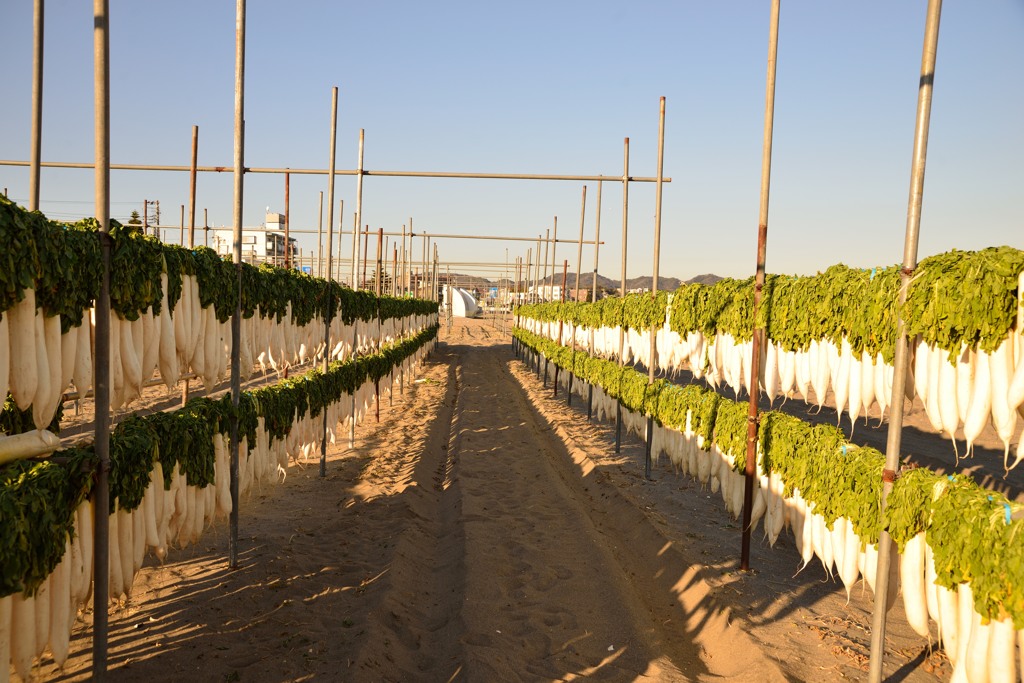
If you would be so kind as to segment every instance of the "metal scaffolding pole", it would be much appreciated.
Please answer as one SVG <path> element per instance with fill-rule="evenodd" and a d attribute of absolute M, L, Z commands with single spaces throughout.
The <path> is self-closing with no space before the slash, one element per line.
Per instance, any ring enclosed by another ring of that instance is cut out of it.
<path fill-rule="evenodd" d="M 244 160 L 244 93 L 246 0 L 236 0 L 236 28 L 234 102 L 234 166 L 233 249 L 238 297 L 234 315 L 231 322 L 232 343 L 231 360 L 231 399 L 234 410 L 231 420 L 230 441 L 230 491 L 232 506 L 230 515 L 229 552 L 229 568 L 238 568 L 239 484 L 239 440 L 240 436 L 238 411 L 240 403 L 241 298 L 242 274 L 242 247 Z"/>
<path fill-rule="evenodd" d="M 193 125 L 192 134 L 191 162 L 190 175 L 190 195 L 189 226 L 189 248 L 194 248 L 195 244 L 195 213 L 196 195 L 198 136 L 198 125 Z"/>
<path fill-rule="evenodd" d="M 621 267 L 621 285 L 620 296 L 624 298 L 626 294 L 627 264 L 628 200 L 629 137 L 624 139 L 624 167 L 622 179 L 623 187 L 622 220 Z M 620 369 L 620 379 L 624 363 L 624 347 L 625 339 L 623 311 L 625 307 L 620 307 L 620 315 L 618 357 Z M 621 449 L 621 437 L 622 425 L 621 402 L 616 401 L 615 438 L 614 453 L 619 453 Z"/>
<path fill-rule="evenodd" d="M 334 186 L 335 177 L 332 171 L 328 176 L 328 208 L 327 251 L 327 274 L 331 273 L 331 261 L 333 226 Z M 336 85 L 332 90 L 332 104 L 330 130 L 329 168 L 333 171 L 336 159 L 338 89 Z M 330 361 L 331 341 L 330 330 L 332 319 L 332 309 L 330 304 L 334 301 L 329 300 L 328 313 L 325 319 L 324 336 L 324 352 L 322 370 L 326 375 Z M 326 459 L 328 422 L 327 417 L 328 411 L 323 409 L 323 425 L 319 471 L 320 478 L 326 478 Z"/>
<path fill-rule="evenodd" d="M 318 277 L 324 277 L 323 268 L 323 191 L 319 191 L 318 221 L 317 230 L 317 267 L 316 272 Z M 329 223 L 328 231 L 333 230 L 333 197 L 329 197 L 329 214 L 331 214 L 331 219 Z M 334 176 L 332 174 L 328 176 L 328 184 L 331 189 L 330 195 L 333 195 Z M 335 149 L 332 144 L 332 154 Z"/>
<path fill-rule="evenodd" d="M 353 232 L 352 253 L 352 268 L 351 273 L 353 290 L 359 290 L 357 282 L 358 268 L 358 238 L 359 228 L 362 224 L 362 193 L 364 172 L 363 167 L 365 134 L 364 129 L 360 129 L 358 152 L 355 227 Z"/>
<path fill-rule="evenodd" d="M 44 0 L 34 0 L 33 7 L 33 46 L 31 123 L 29 195 L 28 207 L 29 211 L 39 210 L 42 111 L 43 85 L 44 37 Z"/>
<path fill-rule="evenodd" d="M 665 97 L 661 97 L 660 104 L 657 171 L 659 180 L 656 186 L 656 195 L 652 284 L 651 293 L 652 300 L 657 298 L 660 264 L 661 213 L 662 201 L 662 185 L 661 178 L 663 173 L 664 155 Z M 650 480 L 652 467 L 652 453 L 654 422 L 653 415 L 648 415 L 647 422 L 645 452 L 645 477 Z M 652 386 L 654 382 L 657 349 L 656 340 L 656 329 L 651 329 L 649 333 L 650 339 L 650 349 L 648 365 L 648 387 Z"/>
<path fill-rule="evenodd" d="M 917 264 L 917 258 L 931 107 L 941 9 L 941 0 L 928 0 L 919 86 L 910 187 L 899 300 L 901 305 L 905 302 L 907 288 Z M 891 403 L 881 502 L 882 513 L 897 474 L 903 425 L 904 395 L 908 357 L 908 344 L 903 320 L 900 316 L 897 321 L 897 343 L 895 351 L 892 396 L 895 402 Z M 869 682 L 876 683 L 881 681 L 885 639 L 887 596 L 891 577 L 890 570 L 893 542 L 884 527 L 880 534 L 869 667 Z"/>
<path fill-rule="evenodd" d="M 744 479 L 745 477 L 741 535 L 741 571 L 750 570 L 750 537 L 754 488 L 757 475 L 756 464 L 758 432 L 758 412 L 761 346 L 764 341 L 765 330 L 757 327 L 757 316 L 765 280 L 766 246 L 767 239 L 772 145 L 780 0 L 773 0 L 771 10 L 767 72 L 760 196 L 755 281 L 752 318 L 755 322 L 751 348 L 751 373 L 748 386 L 749 401 Z"/>
<path fill-rule="evenodd" d="M 93 576 L 101 579 L 94 582 L 93 649 L 93 677 L 99 680 L 105 678 L 107 670 L 109 585 L 106 579 L 109 575 L 109 482 L 110 462 L 109 451 L 110 417 L 110 270 L 111 242 L 109 234 L 110 184 L 109 11 L 108 0 L 94 0 L 94 55 L 95 209 L 99 227 L 102 267 L 100 290 L 95 306 L 95 423 L 94 450 L 99 461 L 94 490 L 94 558 Z"/>

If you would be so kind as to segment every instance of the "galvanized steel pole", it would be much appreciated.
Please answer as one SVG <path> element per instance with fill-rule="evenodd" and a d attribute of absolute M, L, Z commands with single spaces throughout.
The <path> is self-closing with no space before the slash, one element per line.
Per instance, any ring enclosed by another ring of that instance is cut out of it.
<path fill-rule="evenodd" d="M 741 571 L 750 570 L 750 540 L 754 488 L 757 475 L 756 464 L 759 420 L 758 412 L 761 346 L 765 341 L 765 330 L 757 328 L 757 320 L 765 278 L 766 248 L 770 191 L 770 181 L 773 127 L 780 0 L 773 0 L 771 8 L 763 143 L 756 267 L 752 318 L 755 326 L 752 339 L 751 373 L 748 384 L 749 400 L 744 479 L 744 498 L 741 534 Z"/>
<path fill-rule="evenodd" d="M 339 200 L 339 211 L 338 215 L 339 219 L 338 245 L 336 254 L 338 271 L 336 276 L 332 271 L 328 277 L 335 279 L 340 282 L 342 280 L 341 267 L 343 232 L 344 200 Z"/>
<path fill-rule="evenodd" d="M 95 211 L 99 226 L 102 267 L 100 290 L 95 305 L 96 326 L 95 333 L 95 425 L 94 448 L 99 464 L 94 491 L 94 577 L 100 577 L 94 584 L 93 647 L 93 676 L 101 681 L 106 675 L 107 665 L 109 586 L 106 578 L 109 574 L 109 475 L 110 467 L 109 446 L 110 424 L 110 274 L 111 241 L 109 236 L 110 210 L 109 186 L 110 168 L 109 29 L 109 0 L 94 0 L 94 61 Z"/>
<path fill-rule="evenodd" d="M 358 266 L 358 240 L 359 226 L 361 226 L 362 214 L 362 192 L 364 172 L 363 171 L 364 147 L 364 129 L 360 129 L 359 139 L 357 169 L 356 209 L 355 216 L 355 227 L 353 232 L 351 278 L 352 276 L 352 290 L 358 290 L 357 282 Z"/>
<path fill-rule="evenodd" d="M 627 265 L 628 202 L 629 164 L 629 137 L 624 139 L 624 164 L 622 180 L 623 186 L 622 224 L 621 265 L 621 284 L 620 297 L 624 300 L 626 293 Z M 619 342 L 618 353 L 618 358 L 620 369 L 620 384 L 624 365 L 624 346 L 625 342 L 624 319 L 624 306 L 620 306 Z M 615 441 L 614 453 L 619 453 L 621 449 L 621 437 L 622 425 L 621 402 L 616 400 Z"/>
<path fill-rule="evenodd" d="M 659 123 L 657 175 L 654 238 L 653 268 L 651 296 L 655 301 L 657 297 L 660 265 L 660 245 L 664 152 L 665 104 L 665 97 L 661 97 Z M 645 451 L 645 476 L 649 480 L 651 476 L 654 420 L 652 414 L 647 416 L 647 423 Z M 649 333 L 650 341 L 650 348 L 648 366 L 648 387 L 653 386 L 655 372 L 657 348 L 656 342 L 657 334 L 655 329 L 651 329 Z"/>
<path fill-rule="evenodd" d="M 543 281 L 546 282 L 548 278 L 548 273 L 549 253 L 551 245 L 550 241 L 546 239 L 544 246 L 544 262 Z M 548 239 L 550 236 L 550 229 L 547 229 L 545 234 Z M 538 300 L 540 295 L 540 291 L 538 288 Z M 554 276 L 552 271 L 552 283 Z"/>
<path fill-rule="evenodd" d="M 317 267 L 316 272 L 318 277 L 324 277 L 323 272 L 323 191 L 319 191 L 319 202 L 317 232 Z M 329 200 L 329 213 L 331 216 L 328 231 L 333 230 L 333 196 Z M 331 194 L 333 194 L 334 176 L 332 172 L 328 177 L 329 188 L 332 188 Z M 333 144 L 331 150 L 333 155 L 335 148 Z"/>
<path fill-rule="evenodd" d="M 194 248 L 195 244 L 195 215 L 196 193 L 197 167 L 198 135 L 198 125 L 193 125 L 192 134 L 191 164 L 190 173 L 190 184 L 189 237 L 189 248 Z"/>
<path fill-rule="evenodd" d="M 228 544 L 230 569 L 238 568 L 239 496 L 239 440 L 240 436 L 238 411 L 240 403 L 241 296 L 242 276 L 242 235 L 243 213 L 244 157 L 244 92 L 246 0 L 236 0 L 235 88 L 234 99 L 234 174 L 233 249 L 236 277 L 236 289 L 238 297 L 231 323 L 232 342 L 231 363 L 231 399 L 234 410 L 231 420 L 230 441 L 230 493 L 232 503 Z"/>
<path fill-rule="evenodd" d="M 328 176 L 328 218 L 327 241 L 327 272 L 329 277 L 331 270 L 331 260 L 333 228 L 333 215 L 335 178 L 337 118 L 338 94 L 338 87 L 334 86 L 332 90 L 332 104 L 330 128 L 330 140 L 329 163 L 330 172 Z M 328 288 L 328 312 L 325 319 L 324 338 L 324 352 L 322 368 L 323 374 L 327 373 L 330 360 L 331 342 L 330 330 L 332 321 L 332 309 L 333 299 Z M 322 435 L 319 474 L 320 478 L 326 477 L 326 461 L 328 420 L 327 416 L 328 412 L 325 407 L 323 411 L 323 430 Z M 318 248 L 323 244 L 318 238 Z M 323 195 L 321 191 L 320 196 L 322 206 Z"/>
<path fill-rule="evenodd" d="M 43 85 L 44 35 L 44 0 L 34 0 L 33 7 L 33 46 L 31 124 L 29 191 L 29 198 L 28 205 L 29 211 L 39 210 L 42 109 Z"/>
<path fill-rule="evenodd" d="M 899 300 L 901 304 L 905 302 L 908 284 L 916 267 L 931 109 L 941 9 L 941 0 L 929 0 L 927 11 L 918 97 L 910 187 Z M 883 482 L 881 507 L 884 512 L 887 497 L 897 476 L 903 421 L 904 394 L 908 361 L 908 341 L 906 337 L 904 322 L 900 316 L 897 322 L 897 342 L 894 361 L 894 374 Z M 881 682 L 885 639 L 887 595 L 891 576 L 890 569 L 893 543 L 884 527 L 880 534 L 869 667 L 869 682 L 876 683 Z"/>
<path fill-rule="evenodd" d="M 594 246 L 595 246 L 594 257 L 594 266 L 592 276 L 592 285 L 591 302 L 596 304 L 597 298 L 597 283 L 599 259 L 600 233 L 601 212 L 602 190 L 603 182 L 599 180 L 598 184 Z M 587 411 L 588 421 L 592 418 L 593 412 L 593 384 L 588 382 L 588 396 Z M 588 354 L 593 355 L 595 350 L 594 346 L 595 330 L 591 328 L 588 340 Z"/>
<path fill-rule="evenodd" d="M 575 277 L 574 292 L 574 301 L 579 301 L 580 287 L 580 272 L 582 268 L 582 258 L 583 242 L 585 219 L 586 195 L 586 184 L 582 189 L 582 193 L 580 223 L 577 257 L 577 265 Z M 575 323 L 571 326 L 572 338 L 572 346 L 573 352 L 572 356 L 573 368 L 569 375 L 567 398 L 567 404 L 571 406 L 572 396 L 572 389 L 574 377 L 577 327 Z"/>
<path fill-rule="evenodd" d="M 285 256 L 284 267 L 288 269 L 292 268 L 291 259 L 290 230 L 290 173 L 286 172 L 284 175 L 285 184 L 284 199 L 285 206 L 284 217 L 284 236 Z M 333 179 L 333 174 L 330 175 Z"/>

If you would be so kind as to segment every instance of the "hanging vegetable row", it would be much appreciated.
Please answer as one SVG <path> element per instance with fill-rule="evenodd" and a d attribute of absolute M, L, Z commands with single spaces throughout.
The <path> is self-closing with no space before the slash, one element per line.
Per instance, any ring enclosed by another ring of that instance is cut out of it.
<path fill-rule="evenodd" d="M 764 532 L 772 546 L 785 528 L 791 530 L 804 567 L 816 556 L 829 575 L 838 574 L 848 593 L 861 576 L 874 591 L 879 533 L 884 525 L 898 546 L 899 582 L 891 582 L 885 604 L 892 605 L 900 589 L 909 625 L 921 636 L 937 635 L 955 667 L 953 680 L 1015 680 L 1017 655 L 1024 651 L 1024 507 L 982 488 L 966 476 L 943 477 L 923 468 L 911 470 L 897 480 L 883 519 L 878 518 L 884 456 L 875 449 L 848 444 L 840 430 L 828 425 L 811 425 L 787 414 L 770 411 L 762 414 L 757 447 L 756 482 L 751 524 L 763 521 Z M 620 409 L 625 427 L 646 439 L 646 416 L 656 419 L 651 449 L 655 459 L 666 453 L 675 469 L 720 492 L 728 510 L 738 518 L 742 512 L 748 407 L 697 385 L 679 386 L 660 380 L 649 386 L 645 374 L 558 344 L 519 328 L 513 334 L 525 347 L 575 375 L 572 389 L 584 397 L 592 385 L 597 419 L 612 419 Z M 567 371 L 559 379 L 568 387 Z"/>
<path fill-rule="evenodd" d="M 89 601 L 92 592 L 93 512 L 90 498 L 95 455 L 89 445 L 58 453 L 65 461 L 22 461 L 0 468 L 0 568 L 0 662 L 11 662 L 24 681 L 30 678 L 33 661 L 48 649 L 58 666 L 63 666 L 78 608 Z M 231 512 L 228 436 L 232 408 L 229 396 L 218 400 L 195 398 L 179 411 L 131 417 L 119 424 L 111 434 L 109 585 L 112 600 L 130 592 L 148 550 L 163 561 L 169 546 L 183 547 L 197 541 L 204 529 Z M 387 397 L 399 373 L 413 374 L 436 334 L 436 324 L 400 342 L 383 345 L 378 353 L 332 364 L 326 373 L 316 370 L 262 389 L 242 393 L 240 404 L 239 490 L 243 495 L 256 483 L 284 480 L 289 463 L 319 453 L 324 418 L 331 444 L 340 436 L 337 427 L 360 421 L 371 406 L 378 384 L 383 397 Z"/>
<path fill-rule="evenodd" d="M 1008 470 L 1024 459 L 1024 438 L 1018 435 L 1019 417 L 1024 417 L 1024 252 L 1006 246 L 974 252 L 953 251 L 923 260 L 913 276 L 901 314 L 913 344 L 906 398 L 920 397 L 932 427 L 952 439 L 960 434 L 969 450 L 990 421 L 1004 445 L 1004 465 Z M 813 277 L 768 276 L 758 323 L 767 330 L 767 342 L 762 348 L 759 385 L 769 399 L 799 396 L 808 403 L 829 404 L 854 421 L 875 408 L 881 416 L 891 401 L 899 274 L 897 267 L 864 271 L 839 265 Z M 636 294 L 591 304 L 544 304 L 519 307 L 520 323 L 524 328 L 557 340 L 559 320 L 563 320 L 561 344 L 576 343 L 604 357 L 618 357 L 620 329 L 626 362 L 650 363 L 650 333 L 656 334 L 656 367 L 664 372 L 688 369 L 714 387 L 729 385 L 738 396 L 750 386 L 753 278 L 681 286 L 672 296 Z M 1016 458 L 1011 464 L 1007 458 L 1016 435 Z"/>
<path fill-rule="evenodd" d="M 11 394 L 19 410 L 32 409 L 35 428 L 44 429 L 51 421 L 70 384 L 83 394 L 93 386 L 94 314 L 91 307 L 98 293 L 101 270 L 97 221 L 91 218 L 70 226 L 51 222 L 38 212 L 29 213 L 0 196 L 0 358 L 0 398 Z M 230 355 L 230 319 L 237 305 L 236 267 L 205 247 L 190 250 L 168 245 L 112 220 L 111 291 L 111 401 L 113 410 L 130 404 L 157 373 L 169 388 L 190 371 L 209 389 L 227 375 Z M 438 312 L 434 302 L 386 297 L 345 289 L 338 283 L 271 266 L 242 264 L 241 372 L 246 379 L 257 365 L 275 370 L 324 356 L 324 322 L 331 320 L 331 359 L 344 359 L 423 328 Z"/>

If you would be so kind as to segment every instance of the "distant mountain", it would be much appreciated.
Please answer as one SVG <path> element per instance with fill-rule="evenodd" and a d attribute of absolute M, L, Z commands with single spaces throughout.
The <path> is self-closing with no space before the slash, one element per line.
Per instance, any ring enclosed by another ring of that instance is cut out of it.
<path fill-rule="evenodd" d="M 725 278 L 712 274 L 703 274 L 694 277 L 686 281 L 687 284 L 702 284 L 709 285 L 714 284 Z"/>

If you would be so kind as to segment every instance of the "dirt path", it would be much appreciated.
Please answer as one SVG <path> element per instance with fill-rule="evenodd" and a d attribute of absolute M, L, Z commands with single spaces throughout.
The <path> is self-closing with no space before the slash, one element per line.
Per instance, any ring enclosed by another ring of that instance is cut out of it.
<path fill-rule="evenodd" d="M 845 604 L 846 594 L 813 565 L 791 580 L 797 561 L 791 542 L 754 548 L 759 573 L 741 577 L 734 570 L 739 531 L 715 497 L 660 467 L 650 483 L 642 478 L 642 444 L 627 437 L 621 456 L 610 453 L 610 426 L 588 423 L 579 405 L 569 408 L 513 357 L 507 336 L 479 321 L 459 321 L 404 394 L 381 402 L 381 422 L 360 424 L 354 450 L 341 443 L 328 452 L 328 477 L 319 479 L 315 465 L 292 467 L 286 483 L 255 493 L 241 504 L 241 568 L 226 570 L 226 526 L 222 521 L 194 547 L 174 551 L 162 567 L 149 558 L 129 601 L 112 611 L 110 669 L 122 681 L 241 681 L 328 680 L 361 681 L 723 680 L 748 681 L 821 680 L 862 677 L 870 595 Z M 899 680 L 934 681 L 920 643 L 904 636 L 894 618 L 886 670 Z M 91 631 L 80 625 L 65 672 L 43 669 L 46 680 L 87 680 Z"/>

